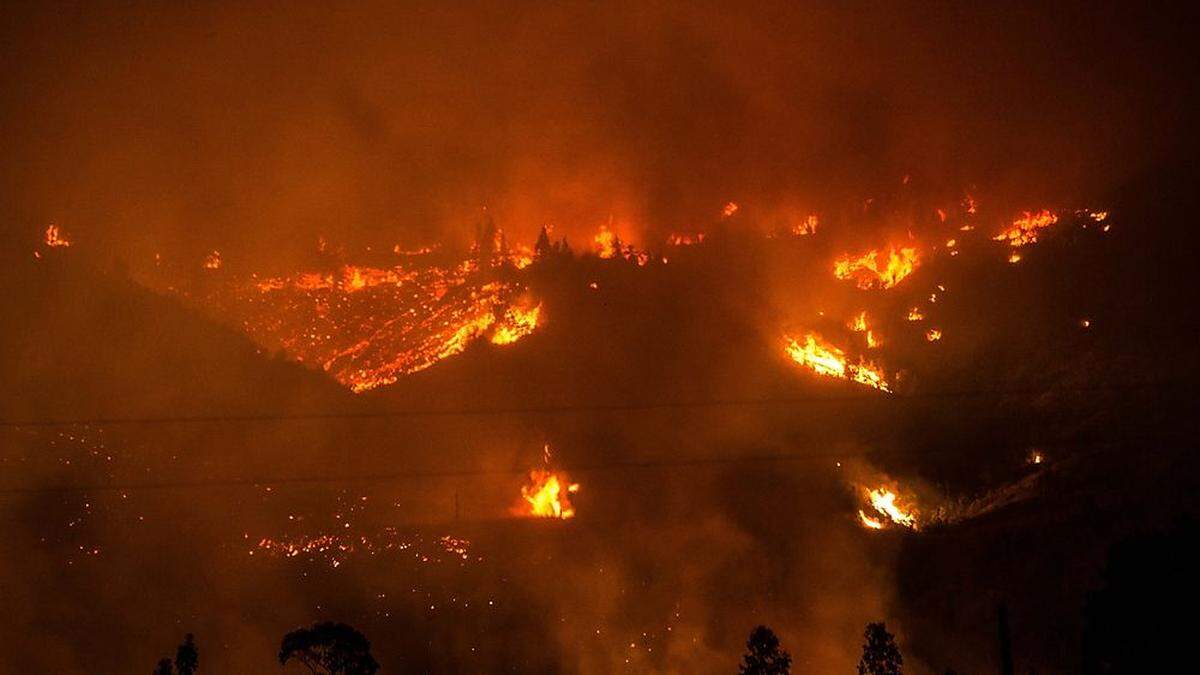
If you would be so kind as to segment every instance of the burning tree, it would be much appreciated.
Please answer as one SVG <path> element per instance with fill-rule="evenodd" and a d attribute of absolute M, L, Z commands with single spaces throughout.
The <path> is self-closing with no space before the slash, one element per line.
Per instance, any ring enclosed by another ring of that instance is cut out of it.
<path fill-rule="evenodd" d="M 786 675 L 790 672 L 791 658 L 787 651 L 782 649 L 778 638 L 770 628 L 760 625 L 752 631 L 747 642 L 747 651 L 739 668 L 739 675 Z"/>
<path fill-rule="evenodd" d="M 858 665 L 858 675 L 901 675 L 903 662 L 902 656 L 895 642 L 893 635 L 887 631 L 884 622 L 868 623 L 864 635 L 865 639 L 862 656 Z"/>

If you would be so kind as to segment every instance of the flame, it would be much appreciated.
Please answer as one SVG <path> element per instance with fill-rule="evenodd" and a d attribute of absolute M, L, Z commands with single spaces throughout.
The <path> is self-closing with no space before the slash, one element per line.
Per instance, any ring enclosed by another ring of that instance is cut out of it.
<path fill-rule="evenodd" d="M 739 206 L 737 203 L 730 201 L 723 206 L 722 212 L 722 216 L 727 218 L 732 216 L 739 210 Z"/>
<path fill-rule="evenodd" d="M 848 362 L 845 353 L 836 347 L 826 343 L 816 333 L 807 333 L 802 344 L 794 338 L 785 337 L 787 355 L 796 363 L 807 368 L 820 375 L 845 379 L 886 392 L 891 391 L 882 372 L 873 364 L 863 361 L 856 364 Z"/>
<path fill-rule="evenodd" d="M 879 517 L 868 516 L 861 510 L 859 511 L 860 519 L 865 526 L 872 529 L 882 529 L 884 522 L 884 518 L 891 522 L 914 530 L 918 529 L 917 514 L 915 509 L 902 507 L 898 502 L 899 498 L 895 492 L 882 486 L 874 489 L 863 488 L 863 492 L 871 507 Z"/>
<path fill-rule="evenodd" d="M 705 238 L 705 233 L 685 234 L 672 233 L 667 240 L 667 244 L 671 246 L 688 246 L 698 244 L 703 242 Z"/>
<path fill-rule="evenodd" d="M 494 331 L 491 338 L 491 343 L 499 345 L 508 345 L 533 332 L 539 324 L 541 306 L 540 304 L 530 309 L 522 309 L 514 306 L 507 309 Z"/>
<path fill-rule="evenodd" d="M 1044 209 L 1036 213 L 1024 212 L 1022 216 L 1014 220 L 1011 225 L 993 238 L 997 241 L 1007 242 L 1011 247 L 1019 247 L 1034 243 L 1038 240 L 1038 231 L 1058 222 L 1058 216 L 1048 210 Z M 1015 262 L 1010 257 L 1010 262 Z"/>
<path fill-rule="evenodd" d="M 886 258 L 882 259 L 879 251 L 872 250 L 856 258 L 848 254 L 841 257 L 834 263 L 834 274 L 836 278 L 844 280 L 853 278 L 860 289 L 867 289 L 878 286 L 885 289 L 893 287 L 913 272 L 919 263 L 919 257 L 915 247 L 892 248 L 886 252 Z"/>
<path fill-rule="evenodd" d="M 51 223 L 44 232 L 44 241 L 47 246 L 52 248 L 61 247 L 69 247 L 71 243 L 65 236 L 57 225 Z"/>
<path fill-rule="evenodd" d="M 203 263 L 204 268 L 209 269 L 219 269 L 222 264 L 222 260 L 220 252 L 214 249 L 205 259 Z"/>
<path fill-rule="evenodd" d="M 854 317 L 847 325 L 852 331 L 865 333 L 867 347 L 872 349 L 882 345 L 882 341 L 869 326 L 866 319 L 866 312 L 864 310 Z"/>
<path fill-rule="evenodd" d="M 593 240 L 595 244 L 598 257 L 605 259 L 610 259 L 616 257 L 619 253 L 619 240 L 616 234 L 605 225 L 601 225 L 600 229 L 594 237 Z"/>
<path fill-rule="evenodd" d="M 908 312 L 906 316 L 906 320 L 912 322 L 920 321 L 924 319 L 924 315 L 923 314 L 918 307 L 912 307 Z"/>
<path fill-rule="evenodd" d="M 1022 258 L 1020 254 L 1014 251 L 1009 256 L 1007 260 L 1009 264 L 1015 264 L 1020 262 Z"/>
<path fill-rule="evenodd" d="M 878 530 L 883 529 L 884 525 L 882 521 L 867 515 L 860 508 L 858 515 L 863 526 L 872 529 Z"/>
<path fill-rule="evenodd" d="M 815 234 L 819 223 L 818 215 L 814 214 L 810 214 L 802 221 L 792 226 L 791 231 L 793 235 L 799 236 L 803 236 Z"/>
<path fill-rule="evenodd" d="M 533 517 L 567 519 L 575 517 L 575 512 L 568 495 L 579 491 L 579 483 L 570 483 L 565 474 L 557 473 L 544 469 L 535 469 L 529 472 L 530 484 L 521 488 L 522 505 L 518 507 L 517 514 Z"/>
<path fill-rule="evenodd" d="M 555 471 L 551 468 L 551 450 L 548 443 L 543 448 L 543 468 L 532 469 L 529 474 L 529 484 L 521 487 L 521 500 L 513 510 L 515 515 L 531 517 L 566 519 L 574 517 L 575 512 L 568 496 L 579 491 L 579 483 L 571 483 L 565 472 Z"/>
<path fill-rule="evenodd" d="M 930 342 L 939 341 L 942 337 L 942 330 L 934 328 L 929 330 L 925 334 L 925 339 Z"/>
<path fill-rule="evenodd" d="M 646 252 L 636 250 L 633 246 L 624 244 L 616 233 L 607 226 L 602 225 L 593 239 L 595 251 L 598 257 L 604 259 L 612 259 L 620 257 L 634 262 L 640 266 L 646 265 L 650 257 Z"/>

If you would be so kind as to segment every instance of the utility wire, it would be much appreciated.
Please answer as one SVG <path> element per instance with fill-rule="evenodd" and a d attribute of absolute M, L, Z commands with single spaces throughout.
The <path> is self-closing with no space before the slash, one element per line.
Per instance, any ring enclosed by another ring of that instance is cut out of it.
<path fill-rule="evenodd" d="M 72 493 L 233 487 L 352 483 L 384 483 L 416 480 L 521 475 L 528 469 L 451 469 L 439 470 L 388 472 L 346 475 L 294 476 L 267 476 L 240 478 L 118 483 L 98 483 L 86 485 L 39 486 L 0 488 L 0 497 L 40 494 L 67 494 Z M 858 450 L 775 453 L 761 455 L 713 456 L 695 458 L 675 457 L 605 461 L 561 467 L 567 474 L 579 474 L 636 469 L 679 468 L 748 464 L 834 461 L 868 457 L 879 459 L 891 456 L 914 457 L 961 454 L 961 448 L 938 448 L 924 450 L 889 452 Z M 1043 449 L 1091 449 L 1093 453 L 1110 448 L 1124 446 L 1134 438 L 1123 438 L 1116 440 L 1021 445 Z M 1143 436 L 1141 440 L 1167 440 L 1173 435 L 1188 439 L 1193 437 L 1189 434 L 1158 434 Z"/>
<path fill-rule="evenodd" d="M 1087 393 L 1185 389 L 1195 387 L 1194 382 L 1182 380 L 1075 387 L 1056 387 L 1007 389 L 985 389 L 914 393 L 901 395 L 865 392 L 845 395 L 809 395 L 803 396 L 709 399 L 674 401 L 544 405 L 449 408 L 417 408 L 393 410 L 371 410 L 328 412 L 273 412 L 233 414 L 148 416 L 116 416 L 46 419 L 0 420 L 0 428 L 37 428 L 71 426 L 163 425 L 182 424 L 247 423 L 299 421 L 354 420 L 556 414 L 586 412 L 615 412 L 706 408 L 717 407 L 746 407 L 817 403 L 867 403 L 876 404 L 934 400 L 974 399 L 993 399 L 1061 393 Z"/>

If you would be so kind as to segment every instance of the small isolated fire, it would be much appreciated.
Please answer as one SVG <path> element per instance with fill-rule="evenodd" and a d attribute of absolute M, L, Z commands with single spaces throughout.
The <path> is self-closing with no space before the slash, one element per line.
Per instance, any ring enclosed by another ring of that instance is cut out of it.
<path fill-rule="evenodd" d="M 859 288 L 868 289 L 876 287 L 885 289 L 893 287 L 913 272 L 919 263 L 919 256 L 915 247 L 892 247 L 885 254 L 877 250 L 872 250 L 860 256 L 856 257 L 846 254 L 834 262 L 834 274 L 836 278 L 843 280 L 853 279 Z"/>
<path fill-rule="evenodd" d="M 578 492 L 580 488 L 579 483 L 571 483 L 565 472 L 553 470 L 550 466 L 550 450 L 548 444 L 544 449 L 544 460 L 545 468 L 537 468 L 529 471 L 529 483 L 521 488 L 521 500 L 514 509 L 514 514 L 520 516 L 545 518 L 568 519 L 574 517 L 575 511 L 570 501 L 569 495 Z"/>
<path fill-rule="evenodd" d="M 50 224 L 45 231 L 44 241 L 47 246 L 52 248 L 59 247 L 69 247 L 71 243 L 63 234 L 58 226 L 54 224 Z"/>
<path fill-rule="evenodd" d="M 942 330 L 934 328 L 927 331 L 925 335 L 925 339 L 930 342 L 939 341 L 942 337 Z"/>
<path fill-rule="evenodd" d="M 1034 243 L 1038 240 L 1039 231 L 1058 222 L 1058 216 L 1046 209 L 1036 213 L 1026 212 L 1020 217 L 1014 220 L 1011 225 L 993 238 L 997 241 L 1007 242 L 1011 247 L 1019 247 Z M 1010 256 L 1010 262 L 1016 262 L 1020 259 L 1017 255 L 1015 261 Z"/>
<path fill-rule="evenodd" d="M 796 363 L 807 368 L 820 375 L 845 379 L 886 392 L 891 391 L 882 371 L 873 364 L 863 361 L 856 364 L 849 363 L 844 352 L 838 348 L 823 341 L 820 336 L 814 333 L 807 333 L 802 343 L 795 338 L 785 337 L 787 355 Z"/>
<path fill-rule="evenodd" d="M 205 259 L 203 265 L 207 269 L 219 269 L 222 264 L 221 253 L 214 249 Z"/>
<path fill-rule="evenodd" d="M 901 504 L 898 495 L 892 490 L 882 486 L 874 489 L 862 488 L 863 493 L 868 502 L 873 514 L 868 514 L 865 510 L 859 509 L 858 514 L 861 524 L 868 529 L 883 529 L 889 523 L 895 524 L 914 530 L 918 529 L 917 514 L 916 509 Z"/>

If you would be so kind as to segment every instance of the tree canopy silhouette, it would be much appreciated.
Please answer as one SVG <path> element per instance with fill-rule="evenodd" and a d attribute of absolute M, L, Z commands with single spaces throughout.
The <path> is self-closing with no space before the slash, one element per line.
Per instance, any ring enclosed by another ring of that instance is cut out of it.
<path fill-rule="evenodd" d="M 739 668 L 740 675 L 786 675 L 790 672 L 791 658 L 787 651 L 781 649 L 779 639 L 770 628 L 760 625 L 752 631 L 747 642 L 747 651 Z"/>
<path fill-rule="evenodd" d="M 868 623 L 864 633 L 865 641 L 863 648 L 863 653 L 858 666 L 858 675 L 900 675 L 902 671 L 903 659 L 900 651 L 895 642 L 893 635 L 887 631 L 884 622 Z"/>
<path fill-rule="evenodd" d="M 194 675 L 198 669 L 198 651 L 195 645 L 193 634 L 189 633 L 185 635 L 185 641 L 178 646 L 174 663 L 176 672 L 180 675 Z"/>
<path fill-rule="evenodd" d="M 154 671 L 154 675 L 172 675 L 174 673 L 171 660 L 167 658 L 163 658 L 157 664 Z"/>
<path fill-rule="evenodd" d="M 328 622 L 314 624 L 311 629 L 302 628 L 289 633 L 282 639 L 279 657 L 280 665 L 285 665 L 294 658 L 315 674 L 338 675 L 373 675 L 380 667 L 370 653 L 370 642 L 358 631 L 347 624 Z"/>

